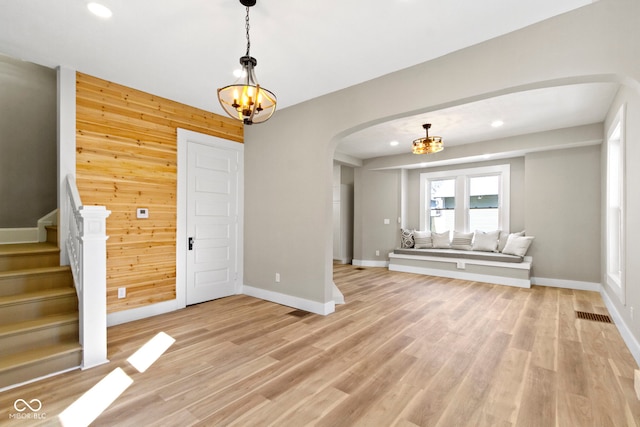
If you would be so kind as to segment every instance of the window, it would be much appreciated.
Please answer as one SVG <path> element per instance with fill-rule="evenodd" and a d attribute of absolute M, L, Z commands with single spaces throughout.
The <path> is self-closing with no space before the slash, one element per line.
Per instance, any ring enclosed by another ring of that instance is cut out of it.
<path fill-rule="evenodd" d="M 509 231 L 509 196 L 510 168 L 508 164 L 495 166 L 440 172 L 421 173 L 421 209 L 420 228 L 435 232 L 454 231 L 452 230 L 469 232 L 477 230 L 490 231 L 498 229 Z"/>
<path fill-rule="evenodd" d="M 430 212 L 429 217 L 430 223 L 429 230 L 436 232 L 442 232 L 453 229 L 455 225 L 455 179 L 447 179 L 443 180 L 434 180 L 430 182 Z"/>
<path fill-rule="evenodd" d="M 469 178 L 469 231 L 481 230 L 486 231 L 496 230 L 500 228 L 499 212 L 499 201 L 500 175 L 477 176 Z"/>
<path fill-rule="evenodd" d="M 606 202 L 606 282 L 618 296 L 621 302 L 625 304 L 624 271 L 624 170 L 624 154 L 623 121 L 624 111 L 622 108 L 613 120 L 607 139 Z"/>

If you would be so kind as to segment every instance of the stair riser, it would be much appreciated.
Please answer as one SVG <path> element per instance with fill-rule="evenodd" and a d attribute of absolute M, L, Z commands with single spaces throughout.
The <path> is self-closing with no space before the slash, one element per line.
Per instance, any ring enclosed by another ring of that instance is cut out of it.
<path fill-rule="evenodd" d="M 57 227 L 46 227 L 47 241 L 48 242 L 53 244 L 58 245 L 58 236 Z"/>
<path fill-rule="evenodd" d="M 41 360 L 27 365 L 15 367 L 7 371 L 0 371 L 0 388 L 2 388 L 17 384 L 54 373 L 81 366 L 82 354 L 81 350 Z"/>
<path fill-rule="evenodd" d="M 69 270 L 52 273 L 24 275 L 14 277 L 0 278 L 0 296 L 18 295 L 19 294 L 57 288 L 73 287 L 73 278 Z"/>
<path fill-rule="evenodd" d="M 16 322 L 31 320 L 44 316 L 72 312 L 77 311 L 78 307 L 77 299 L 74 293 L 60 297 L 33 300 L 23 303 L 0 306 L 0 324 L 4 325 Z"/>
<path fill-rule="evenodd" d="M 33 253 L 5 256 L 0 256 L 0 271 L 6 271 L 53 266 L 59 265 L 59 253 L 55 252 L 49 253 Z"/>
<path fill-rule="evenodd" d="M 79 329 L 78 320 L 76 319 L 71 322 L 51 325 L 34 330 L 30 330 L 14 334 L 6 334 L 0 337 L 0 357 L 18 353 L 42 346 L 46 346 L 68 342 L 78 342 L 79 338 Z"/>

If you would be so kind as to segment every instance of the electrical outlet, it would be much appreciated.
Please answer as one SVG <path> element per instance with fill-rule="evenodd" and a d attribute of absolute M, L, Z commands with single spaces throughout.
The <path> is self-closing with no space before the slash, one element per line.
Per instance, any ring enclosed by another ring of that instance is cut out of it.
<path fill-rule="evenodd" d="M 380 251 L 378 250 L 376 250 L 375 254 L 376 256 L 380 256 Z"/>
<path fill-rule="evenodd" d="M 275 281 L 276 283 L 280 283 L 280 273 L 275 273 Z"/>
<path fill-rule="evenodd" d="M 119 288 L 118 289 L 118 297 L 119 299 L 126 298 L 126 289 L 125 287 L 121 287 Z"/>

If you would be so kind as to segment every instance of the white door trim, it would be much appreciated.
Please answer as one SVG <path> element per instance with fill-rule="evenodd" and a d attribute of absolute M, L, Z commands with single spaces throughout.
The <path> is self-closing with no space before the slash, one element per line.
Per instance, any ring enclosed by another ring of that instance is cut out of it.
<path fill-rule="evenodd" d="M 244 195 L 244 164 L 243 160 L 244 144 L 226 140 L 216 137 L 184 129 L 177 128 L 177 217 L 176 250 L 176 302 L 177 308 L 186 308 L 186 286 L 187 280 L 186 276 L 187 232 L 187 196 L 188 192 L 187 145 L 189 140 L 195 140 L 199 143 L 219 148 L 239 151 L 242 155 L 238 167 L 238 238 L 237 247 L 238 277 L 236 283 L 236 294 L 242 293 L 243 275 L 243 255 Z"/>

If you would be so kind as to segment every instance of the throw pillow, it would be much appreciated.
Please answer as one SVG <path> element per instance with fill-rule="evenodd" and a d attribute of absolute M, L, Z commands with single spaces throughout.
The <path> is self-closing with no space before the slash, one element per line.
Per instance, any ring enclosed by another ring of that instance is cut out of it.
<path fill-rule="evenodd" d="M 500 234 L 498 245 L 498 252 L 502 252 L 506 244 L 508 237 L 510 234 L 508 232 L 502 231 Z M 518 236 L 522 236 L 526 235 L 524 229 L 523 231 L 515 233 L 510 233 Z"/>
<path fill-rule="evenodd" d="M 451 243 L 451 248 L 461 250 L 472 250 L 472 242 L 474 233 L 465 233 L 454 231 L 453 236 Z"/>
<path fill-rule="evenodd" d="M 414 248 L 418 249 L 422 249 L 433 248 L 431 233 L 430 231 L 417 231 L 417 230 L 413 232 L 414 242 Z"/>
<path fill-rule="evenodd" d="M 450 248 L 450 233 L 451 232 L 447 231 L 446 232 L 438 233 L 432 232 L 432 238 L 433 248 Z"/>
<path fill-rule="evenodd" d="M 476 230 L 472 246 L 472 250 L 477 251 L 481 251 L 494 252 L 497 250 L 500 231 L 498 230 L 487 232 Z"/>
<path fill-rule="evenodd" d="M 505 246 L 502 253 L 524 257 L 534 238 L 533 236 L 518 236 L 514 234 L 510 234 L 508 238 Z"/>
<path fill-rule="evenodd" d="M 401 229 L 401 247 L 404 248 L 412 248 L 414 247 L 414 243 L 413 230 L 403 229 Z"/>

